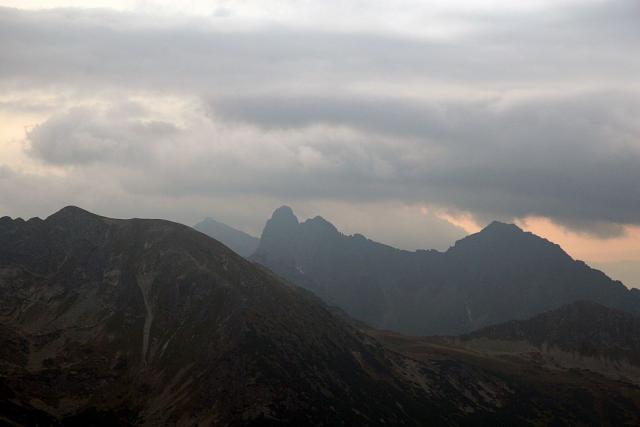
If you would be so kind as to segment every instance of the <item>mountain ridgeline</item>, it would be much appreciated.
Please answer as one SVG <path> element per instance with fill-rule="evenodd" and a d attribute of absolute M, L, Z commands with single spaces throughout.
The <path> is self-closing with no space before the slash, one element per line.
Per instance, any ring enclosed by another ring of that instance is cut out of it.
<path fill-rule="evenodd" d="M 501 324 L 487 327 L 448 341 L 463 347 L 490 354 L 517 355 L 528 360 L 529 364 L 543 364 L 549 368 L 582 369 L 592 370 L 621 381 L 632 381 L 640 386 L 640 318 L 620 310 L 608 308 L 599 304 L 588 301 L 577 301 L 551 311 L 543 313 L 526 320 L 515 320 Z"/>
<path fill-rule="evenodd" d="M 212 218 L 207 218 L 193 226 L 195 229 L 217 240 L 222 242 L 235 252 L 244 257 L 248 257 L 255 252 L 259 244 L 259 239 L 244 232 L 231 227 Z"/>
<path fill-rule="evenodd" d="M 71 206 L 43 220 L 0 219 L 0 396 L 0 419 L 19 425 L 129 425 L 263 425 L 280 421 L 295 425 L 379 424 L 409 420 L 400 424 L 419 425 L 416 420 L 431 413 L 418 406 L 419 390 L 399 386 L 405 381 L 395 368 L 404 363 L 331 314 L 319 300 L 307 292 L 283 283 L 271 273 L 243 259 L 218 242 L 186 226 L 159 220 L 118 220 L 101 217 Z"/>
<path fill-rule="evenodd" d="M 102 426 L 121 425 L 156 426 L 408 426 L 543 425 L 552 423 L 563 426 L 634 425 L 640 424 L 640 395 L 637 384 L 592 373 L 530 363 L 518 354 L 506 359 L 442 339 L 435 342 L 372 330 L 337 315 L 312 293 L 283 281 L 268 270 L 237 255 L 222 244 L 189 227 L 162 220 L 121 220 L 102 217 L 70 206 L 43 220 L 0 219 L 0 425 Z M 629 324 L 627 318 L 609 321 L 605 314 L 598 330 L 611 336 L 603 345 L 625 338 L 607 330 Z M 286 232 L 294 217 L 288 211 L 272 225 Z M 354 236 L 355 243 L 383 251 L 397 251 Z M 313 220 L 310 232 L 332 230 L 326 221 Z M 637 346 L 620 354 L 635 363 Z M 334 228 L 325 242 L 330 247 L 339 236 Z"/>
<path fill-rule="evenodd" d="M 460 240 L 445 252 L 431 250 L 405 251 L 372 241 L 361 235 L 345 236 L 324 218 L 317 217 L 300 222 L 287 206 L 277 209 L 266 224 L 257 251 L 251 258 L 298 285 L 311 290 L 330 304 L 340 307 L 350 315 L 375 327 L 421 335 L 446 335 L 464 333 L 486 326 L 516 319 L 524 319 L 578 300 L 588 300 L 632 313 L 640 313 L 640 291 L 627 289 L 622 283 L 612 280 L 601 272 L 573 259 L 557 245 L 513 225 L 493 222 L 481 231 Z"/>

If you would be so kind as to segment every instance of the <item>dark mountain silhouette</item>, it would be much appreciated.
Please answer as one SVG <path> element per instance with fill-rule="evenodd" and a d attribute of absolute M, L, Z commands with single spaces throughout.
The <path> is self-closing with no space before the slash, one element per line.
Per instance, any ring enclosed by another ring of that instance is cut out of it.
<path fill-rule="evenodd" d="M 524 319 L 580 299 L 590 300 L 633 313 L 640 313 L 640 290 L 631 290 L 582 262 L 574 260 L 557 245 L 513 225 L 493 222 L 480 232 L 462 239 L 447 251 L 404 251 L 372 241 L 361 235 L 345 236 L 320 216 L 300 223 L 288 206 L 276 210 L 264 229 L 259 248 L 252 258 L 287 279 L 314 292 L 330 304 L 336 305 L 352 316 L 376 327 L 423 335 L 464 333 L 481 327 L 514 319 Z"/>
<path fill-rule="evenodd" d="M 227 246 L 235 252 L 244 257 L 248 257 L 254 253 L 259 244 L 259 239 L 242 231 L 229 226 L 212 218 L 207 218 L 194 226 L 193 228 L 219 241 Z"/>
<path fill-rule="evenodd" d="M 117 220 L 100 217 L 70 206 L 44 220 L 21 221 L 3 218 L 0 222 L 0 309 L 4 349 L 0 389 L 4 395 L 0 413 L 18 423 L 33 424 L 43 417 L 79 425 L 103 419 L 105 424 L 138 423 L 149 425 L 246 425 L 260 422 L 285 420 L 294 425 L 372 424 L 393 423 L 402 418 L 412 421 L 415 397 L 395 384 L 402 379 L 392 371 L 394 363 L 380 347 L 366 341 L 345 323 L 333 317 L 315 297 L 283 283 L 268 272 L 249 263 L 218 242 L 186 226 L 158 220 Z"/>
<path fill-rule="evenodd" d="M 372 331 L 363 331 L 331 312 L 318 298 L 299 288 L 286 284 L 266 270 L 238 256 L 222 244 L 186 226 L 160 220 L 117 220 L 98 216 L 70 206 L 44 220 L 0 218 L 0 422 L 11 425 L 214 425 L 226 426 L 306 425 L 539 425 L 552 418 L 558 425 L 599 425 L 610 420 L 631 425 L 640 422 L 640 395 L 631 385 L 597 376 L 569 373 L 551 382 L 544 367 L 534 369 L 535 379 L 494 369 L 491 358 L 472 358 L 456 350 L 432 350 L 409 354 L 394 344 L 390 350 L 379 343 Z M 564 400 L 550 399 L 543 384 L 564 396 Z"/>

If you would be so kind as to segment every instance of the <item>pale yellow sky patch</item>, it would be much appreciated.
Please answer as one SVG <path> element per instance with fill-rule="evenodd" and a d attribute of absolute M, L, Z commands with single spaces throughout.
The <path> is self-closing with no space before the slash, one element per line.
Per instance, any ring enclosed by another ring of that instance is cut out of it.
<path fill-rule="evenodd" d="M 573 258 L 600 263 L 606 263 L 624 260 L 640 260 L 640 227 L 634 226 L 626 226 L 626 233 L 619 237 L 600 239 L 584 234 L 577 233 L 555 224 L 547 218 L 539 217 L 531 217 L 516 222 L 520 227 L 561 245 Z"/>
<path fill-rule="evenodd" d="M 595 268 L 600 269 L 614 279 L 622 281 L 626 286 L 640 288 L 640 226 L 626 226 L 624 234 L 618 237 L 603 239 L 572 231 L 554 223 L 550 219 L 543 217 L 530 217 L 514 222 L 524 230 L 531 232 L 561 246 L 572 258 L 583 261 Z M 437 212 L 439 217 L 463 229 L 469 234 L 479 232 L 483 227 L 469 214 L 454 214 L 446 212 Z M 425 207 L 420 208 L 422 214 L 430 210 Z"/>
<path fill-rule="evenodd" d="M 42 169 L 25 154 L 25 137 L 28 130 L 46 118 L 38 114 L 16 113 L 8 111 L 0 111 L 0 163 L 8 166 L 12 168 L 27 172 L 36 172 Z"/>
<path fill-rule="evenodd" d="M 575 232 L 556 224 L 546 217 L 528 217 L 514 221 L 519 227 L 558 244 L 574 258 L 591 262 L 602 263 L 607 263 L 630 260 L 640 260 L 640 227 L 634 226 L 626 226 L 624 235 L 611 238 L 598 238 L 586 234 Z M 455 214 L 444 212 L 438 212 L 438 216 L 457 226 L 462 228 L 468 233 L 476 233 L 484 227 L 469 214 Z"/>

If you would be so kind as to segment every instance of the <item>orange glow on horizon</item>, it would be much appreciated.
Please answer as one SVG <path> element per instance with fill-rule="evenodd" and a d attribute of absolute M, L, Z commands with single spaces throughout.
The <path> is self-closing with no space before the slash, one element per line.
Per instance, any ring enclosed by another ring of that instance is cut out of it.
<path fill-rule="evenodd" d="M 625 234 L 619 237 L 607 238 L 600 238 L 583 233 L 572 231 L 560 225 L 545 217 L 528 217 L 523 219 L 515 220 L 514 223 L 523 229 L 558 244 L 575 259 L 591 262 L 602 263 L 625 261 L 640 261 L 640 226 L 625 226 Z M 471 234 L 478 232 L 483 228 L 470 214 L 463 214 L 444 212 L 440 211 L 436 214 L 441 218 Z"/>
<path fill-rule="evenodd" d="M 640 260 L 640 226 L 627 226 L 625 235 L 617 237 L 605 239 L 571 231 L 554 223 L 547 218 L 539 217 L 532 217 L 516 221 L 517 225 L 526 230 L 545 238 L 558 244 L 574 258 L 587 261 L 598 262 L 612 262 L 624 260 Z"/>

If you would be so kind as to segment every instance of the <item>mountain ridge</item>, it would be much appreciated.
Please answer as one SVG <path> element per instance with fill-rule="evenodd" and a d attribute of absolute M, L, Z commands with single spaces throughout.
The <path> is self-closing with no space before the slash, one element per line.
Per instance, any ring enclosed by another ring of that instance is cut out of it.
<path fill-rule="evenodd" d="M 398 381 L 385 362 L 375 361 L 385 353 L 360 338 L 334 317 L 314 297 L 301 292 L 235 255 L 229 248 L 182 225 L 160 220 L 113 220 L 68 207 L 42 221 L 5 223 L 0 230 L 3 251 L 0 255 L 0 304 L 6 341 L 28 344 L 23 360 L 2 360 L 4 374 L 0 388 L 17 397 L 18 407 L 11 409 L 29 417 L 38 412 L 68 422 L 78 415 L 95 423 L 104 417 L 114 423 L 174 424 L 239 422 L 243 418 L 268 422 L 285 414 L 293 424 L 314 424 L 338 418 L 364 421 L 373 413 L 394 420 L 402 414 L 380 399 L 375 410 L 359 394 L 358 388 L 377 390 L 392 402 L 393 385 L 370 378 L 372 374 L 388 376 L 390 382 Z M 327 399 L 313 387 L 320 385 L 335 396 L 336 413 L 301 410 L 311 401 Z M 319 371 L 309 379 L 291 382 L 283 367 L 304 373 L 303 363 L 318 364 Z M 47 385 L 41 381 L 53 375 L 58 384 Z M 77 389 L 95 396 L 87 403 Z M 349 402 L 363 414 L 346 412 Z M 65 379 L 66 364 L 77 374 Z M 396 396 L 410 406 L 411 395 Z M 28 402 L 36 398 L 44 404 L 34 407 Z M 199 341 L 192 341 L 191 334 L 199 334 Z M 256 384 L 253 375 L 263 376 Z M 143 392 L 158 387 L 160 392 Z M 334 374 L 342 383 L 332 380 Z"/>
<path fill-rule="evenodd" d="M 568 374 L 554 387 L 569 397 L 566 403 L 546 399 L 543 389 L 525 378 L 494 370 L 488 357 L 472 363 L 457 353 L 422 352 L 418 358 L 382 344 L 377 337 L 338 317 L 314 295 L 279 279 L 273 273 L 237 255 L 226 246 L 189 227 L 168 221 L 139 219 L 116 220 L 68 208 L 43 220 L 0 220 L 0 378 L 0 421 L 20 425 L 224 425 L 228 426 L 305 425 L 475 425 L 484 423 L 522 425 L 543 421 L 550 414 L 566 423 L 589 425 L 606 418 L 569 393 L 578 382 L 584 387 L 584 399 L 594 399 L 612 410 L 618 420 L 638 421 L 640 399 L 630 394 L 630 386 L 594 377 Z M 565 405 L 581 409 L 567 414 Z M 603 386 L 611 392 L 604 396 L 598 394 Z"/>
<path fill-rule="evenodd" d="M 299 221 L 291 209 L 287 207 L 276 211 L 265 226 L 259 247 L 251 259 L 268 267 L 294 283 L 313 291 L 330 304 L 337 305 L 351 315 L 376 327 L 419 335 L 464 333 L 485 326 L 513 319 L 526 318 L 578 299 L 590 299 L 632 312 L 640 312 L 640 292 L 628 290 L 624 285 L 572 258 L 559 245 L 521 229 L 515 225 L 494 221 L 482 230 L 459 240 L 446 251 L 422 250 L 412 252 L 398 249 L 371 240 L 361 235 L 346 236 L 332 226 L 317 227 L 316 223 L 330 224 L 326 219 Z"/>
<path fill-rule="evenodd" d="M 633 381 L 640 386 L 640 316 L 635 315 L 590 301 L 580 300 L 526 320 L 513 320 L 502 324 L 486 327 L 468 334 L 449 339 L 449 342 L 468 348 L 493 354 L 516 355 L 534 363 L 544 363 L 552 368 L 579 369 L 588 369 L 621 381 Z"/>
<path fill-rule="evenodd" d="M 209 217 L 193 226 L 193 228 L 221 242 L 243 257 L 248 257 L 254 253 L 259 244 L 259 239 L 249 234 L 218 221 Z"/>

